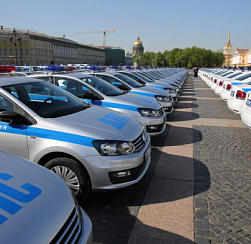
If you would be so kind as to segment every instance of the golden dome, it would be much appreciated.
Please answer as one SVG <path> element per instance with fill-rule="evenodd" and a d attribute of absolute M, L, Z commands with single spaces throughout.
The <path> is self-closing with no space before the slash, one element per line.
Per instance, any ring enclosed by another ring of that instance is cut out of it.
<path fill-rule="evenodd" d="M 142 45 L 142 43 L 139 38 L 139 37 L 138 35 L 136 42 L 135 40 L 134 45 Z"/>

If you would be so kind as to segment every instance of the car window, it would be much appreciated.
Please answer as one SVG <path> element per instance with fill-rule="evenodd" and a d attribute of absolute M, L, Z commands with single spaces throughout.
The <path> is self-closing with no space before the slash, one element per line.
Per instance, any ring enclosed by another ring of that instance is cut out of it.
<path fill-rule="evenodd" d="M 41 81 L 37 81 L 35 82 L 21 83 L 8 86 L 1 87 L 19 99 L 19 100 L 40 116 L 46 118 L 52 118 L 59 117 L 70 114 L 78 112 L 87 108 L 87 105 L 82 102 L 82 101 L 61 89 L 47 82 Z"/>
<path fill-rule="evenodd" d="M 131 86 L 132 87 L 137 88 L 142 87 L 142 84 L 141 84 L 133 79 L 131 79 L 131 78 L 124 75 L 125 74 L 117 73 L 119 74 L 113 75 L 123 81 L 127 84 Z"/>
<path fill-rule="evenodd" d="M 55 77 L 55 85 L 56 85 L 65 90 L 66 90 L 76 96 L 80 98 L 82 98 L 82 95 L 88 93 L 90 93 L 90 89 L 82 83 L 76 80 L 60 77 Z"/>
<path fill-rule="evenodd" d="M 5 97 L 0 94 L 0 112 L 3 111 L 14 111 L 14 106 L 12 102 L 10 101 Z"/>
<path fill-rule="evenodd" d="M 91 77 L 84 77 L 79 79 L 86 83 L 90 85 L 97 90 L 108 96 L 118 96 L 123 94 L 126 92 L 124 92 L 108 82 L 98 77 L 93 76 Z"/>
<path fill-rule="evenodd" d="M 251 77 L 251 72 L 249 73 L 244 75 L 237 78 L 236 79 L 236 80 L 243 81 L 243 80 L 248 78 Z"/>

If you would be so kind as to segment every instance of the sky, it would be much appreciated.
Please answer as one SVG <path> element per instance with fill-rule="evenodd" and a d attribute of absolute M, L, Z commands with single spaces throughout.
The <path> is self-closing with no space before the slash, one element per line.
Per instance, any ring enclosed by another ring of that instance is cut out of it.
<path fill-rule="evenodd" d="M 34 0 L 17 0 L 5 1 L 1 0 L 1 13 L 0 24 L 5 28 L 30 29 L 38 32 L 57 37 L 65 37 L 81 43 L 87 44 L 91 43 L 98 46 L 103 46 L 103 33 L 76 34 L 73 32 L 90 31 L 117 30 L 113 33 L 107 33 L 106 38 L 106 45 L 120 47 L 127 51 L 132 52 L 133 43 L 139 37 L 143 44 L 145 51 L 161 52 L 175 48 L 183 48 L 195 46 L 216 51 L 222 49 L 227 42 L 229 24 L 230 26 L 230 40 L 234 49 L 239 48 L 246 48 L 251 49 L 251 31 L 249 31 L 251 2 L 250 0 L 144 0 L 88 0 L 44 0 L 40 1 Z"/>

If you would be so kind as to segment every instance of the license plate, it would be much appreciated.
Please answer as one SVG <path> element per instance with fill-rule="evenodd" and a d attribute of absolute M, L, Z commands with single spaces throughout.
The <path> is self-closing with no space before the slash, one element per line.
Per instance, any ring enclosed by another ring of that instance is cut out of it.
<path fill-rule="evenodd" d="M 234 90 L 233 92 L 232 90 L 230 94 L 233 98 L 235 93 Z"/>
<path fill-rule="evenodd" d="M 226 85 L 223 85 L 223 89 L 225 89 Z"/>
<path fill-rule="evenodd" d="M 251 100 L 247 99 L 246 105 L 251 106 Z"/>
<path fill-rule="evenodd" d="M 151 154 L 151 145 L 150 143 L 146 151 L 145 152 L 145 159 L 146 163 L 147 163 Z"/>

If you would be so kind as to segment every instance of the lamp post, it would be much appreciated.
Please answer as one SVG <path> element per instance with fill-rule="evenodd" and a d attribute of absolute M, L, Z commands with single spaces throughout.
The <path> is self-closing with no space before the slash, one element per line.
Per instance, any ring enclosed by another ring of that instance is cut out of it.
<path fill-rule="evenodd" d="M 18 66 L 17 55 L 17 50 L 16 48 L 18 44 L 20 44 L 22 38 L 19 36 L 18 37 L 15 29 L 14 27 L 13 32 L 13 36 L 9 38 L 10 42 L 14 45 L 15 51 L 14 49 L 15 53 L 15 61 Z"/>

